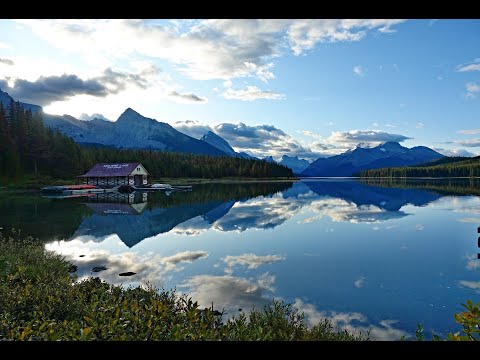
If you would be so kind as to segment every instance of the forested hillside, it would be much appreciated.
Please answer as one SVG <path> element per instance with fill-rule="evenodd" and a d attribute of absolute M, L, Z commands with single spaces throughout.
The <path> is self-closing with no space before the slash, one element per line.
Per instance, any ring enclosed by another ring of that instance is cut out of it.
<path fill-rule="evenodd" d="M 444 158 L 436 161 L 431 165 L 402 167 L 384 168 L 362 171 L 360 174 L 361 177 L 480 177 L 480 156 L 472 158 L 462 158 L 458 157 Z"/>
<path fill-rule="evenodd" d="M 244 159 L 236 157 L 213 157 L 206 155 L 195 155 L 191 154 L 162 152 L 153 150 L 127 150 L 111 148 L 106 148 L 83 147 L 77 144 L 70 138 L 45 126 L 39 112 L 32 114 L 30 109 L 24 110 L 20 103 L 11 101 L 6 109 L 0 102 L 0 183 L 4 183 L 21 178 L 25 175 L 47 175 L 57 178 L 72 178 L 85 172 L 98 162 L 141 162 L 154 178 L 167 177 L 183 177 L 214 178 L 230 176 L 249 177 L 293 177 L 292 171 L 288 167 L 259 160 Z"/>

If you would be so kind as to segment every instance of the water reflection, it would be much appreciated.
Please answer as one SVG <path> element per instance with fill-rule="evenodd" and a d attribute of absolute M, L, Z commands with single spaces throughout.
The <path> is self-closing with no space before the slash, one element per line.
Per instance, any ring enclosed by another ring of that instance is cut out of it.
<path fill-rule="evenodd" d="M 77 265 L 79 278 L 95 275 L 115 284 L 132 285 L 151 284 L 158 287 L 173 288 L 191 295 L 201 306 L 225 309 L 228 317 L 268 303 L 274 298 L 291 302 L 306 314 L 308 321 L 312 323 L 326 317 L 338 326 L 365 331 L 370 328 L 372 339 L 398 339 L 404 335 L 411 335 L 420 321 L 427 332 L 457 331 L 452 316 L 466 299 L 478 295 L 480 262 L 477 258 L 476 230 L 480 204 L 476 185 L 469 182 L 419 182 L 394 184 L 390 182 L 364 183 L 358 181 L 316 179 L 292 183 L 250 184 L 212 184 L 194 186 L 192 193 L 151 193 L 122 198 L 92 198 L 81 200 L 38 200 L 32 205 L 27 198 L 0 199 L 0 226 L 14 222 L 31 230 L 46 223 L 69 219 L 66 224 L 41 228 L 43 238 L 49 240 L 45 247 L 60 252 Z M 138 274 L 125 279 L 117 274 L 130 270 Z M 94 266 L 106 266 L 107 270 L 92 274 Z"/>

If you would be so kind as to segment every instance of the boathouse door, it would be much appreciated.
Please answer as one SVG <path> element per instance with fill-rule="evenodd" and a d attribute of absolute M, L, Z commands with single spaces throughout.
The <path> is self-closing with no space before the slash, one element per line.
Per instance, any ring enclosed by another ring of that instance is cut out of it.
<path fill-rule="evenodd" d="M 134 182 L 135 186 L 141 186 L 142 184 L 142 175 L 134 175 Z"/>

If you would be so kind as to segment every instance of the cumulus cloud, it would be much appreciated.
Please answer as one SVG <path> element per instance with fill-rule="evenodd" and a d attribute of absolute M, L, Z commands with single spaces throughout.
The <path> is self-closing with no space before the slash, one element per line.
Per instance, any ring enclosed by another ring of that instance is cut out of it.
<path fill-rule="evenodd" d="M 327 142 L 332 143 L 345 143 L 350 144 L 367 143 L 374 144 L 372 143 L 389 142 L 402 142 L 411 138 L 403 135 L 390 133 L 378 130 L 349 130 L 351 131 L 337 132 L 333 132 L 327 140 Z"/>
<path fill-rule="evenodd" d="M 255 86 L 247 86 L 246 89 L 242 89 L 236 90 L 229 88 L 222 93 L 222 96 L 226 99 L 231 99 L 245 101 L 252 101 L 260 99 L 275 100 L 281 100 L 285 99 L 285 95 L 268 90 L 262 90 Z"/>
<path fill-rule="evenodd" d="M 105 97 L 111 94 L 117 94 L 127 89 L 127 87 L 134 86 L 144 89 L 149 85 L 149 76 L 158 71 L 154 68 L 144 70 L 137 74 L 125 73 L 108 68 L 99 76 L 84 80 L 73 74 L 65 74 L 58 76 L 41 76 L 35 81 L 30 81 L 22 79 L 18 79 L 14 80 L 14 84 L 11 88 L 6 80 L 0 80 L 0 87 L 7 91 L 13 97 L 26 102 L 30 102 L 45 106 L 57 101 L 62 101 L 78 95 L 90 95 L 96 97 Z"/>
<path fill-rule="evenodd" d="M 477 254 L 466 255 L 467 263 L 466 268 L 469 270 L 475 270 L 480 269 L 480 262 Z M 476 219 L 479 220 L 480 220 L 480 219 Z"/>
<path fill-rule="evenodd" d="M 480 147 L 480 138 L 474 138 L 476 139 L 472 139 L 456 141 L 454 142 L 463 146 L 470 147 Z"/>
<path fill-rule="evenodd" d="M 397 321 L 389 319 L 381 320 L 376 324 L 370 324 L 367 317 L 363 313 L 356 312 L 318 311 L 314 305 L 306 303 L 298 298 L 295 301 L 294 305 L 297 309 L 305 314 L 305 319 L 308 325 L 312 327 L 325 319 L 329 319 L 335 329 L 345 329 L 351 332 L 361 333 L 366 335 L 369 331 L 369 338 L 373 340 L 382 341 L 387 341 L 398 340 L 403 336 L 407 337 L 408 333 L 400 329 L 395 328 L 394 325 Z"/>
<path fill-rule="evenodd" d="M 340 20 L 336 19 L 316 20 L 302 19 L 293 21 L 288 30 L 288 35 L 291 48 L 295 55 L 300 55 L 305 51 L 314 48 L 316 44 L 321 43 L 337 42 L 342 41 L 357 41 L 365 37 L 369 30 L 376 29 L 386 34 L 391 27 L 404 21 L 405 20 L 385 19 L 375 19 L 371 20 L 357 19 L 348 19 Z"/>
<path fill-rule="evenodd" d="M 247 125 L 241 122 L 236 124 L 230 123 L 221 123 L 213 126 L 191 120 L 187 120 L 182 122 L 178 121 L 173 126 L 178 130 L 197 139 L 211 131 L 223 138 L 238 152 L 245 152 L 260 158 L 271 156 L 275 159 L 279 159 L 282 155 L 295 156 L 305 159 L 312 160 L 341 153 L 353 148 L 361 143 L 365 145 L 377 145 L 382 142 L 392 141 L 401 142 L 411 138 L 403 135 L 390 133 L 378 130 L 354 130 L 342 132 L 332 132 L 329 137 L 324 138 L 319 134 L 309 130 L 300 131 L 303 135 L 311 137 L 313 141 L 304 145 L 288 134 L 273 125 Z"/>
<path fill-rule="evenodd" d="M 175 101 L 180 103 L 193 104 L 202 104 L 207 103 L 208 99 L 204 97 L 200 97 L 192 93 L 178 93 L 177 91 L 173 91 L 169 93 L 169 97 L 170 97 Z"/>
<path fill-rule="evenodd" d="M 174 268 L 178 263 L 183 262 L 188 262 L 190 263 L 196 260 L 208 257 L 208 253 L 205 251 L 187 251 L 183 252 L 177 253 L 171 256 L 162 258 L 160 262 L 167 264 L 167 269 L 169 270 Z"/>
<path fill-rule="evenodd" d="M 475 154 L 464 149 L 455 148 L 453 149 L 438 148 L 434 148 L 432 149 L 446 156 L 460 156 L 471 157 L 476 156 Z"/>
<path fill-rule="evenodd" d="M 11 66 L 14 65 L 14 61 L 10 59 L 4 58 L 0 58 L 0 64 L 3 64 Z"/>
<path fill-rule="evenodd" d="M 309 159 L 315 159 L 323 155 L 320 151 L 316 151 L 304 146 L 298 141 L 280 129 L 272 125 L 247 125 L 241 122 L 236 124 L 230 123 L 223 123 L 212 126 L 197 121 L 187 120 L 182 122 L 178 121 L 173 125 L 177 130 L 195 138 L 199 138 L 211 131 L 224 139 L 238 152 L 245 152 L 257 157 L 272 156 L 277 159 L 283 155 L 296 156 Z"/>
<path fill-rule="evenodd" d="M 151 253 L 141 254 L 130 251 L 114 253 L 105 249 L 100 248 L 101 245 L 89 240 L 83 241 L 79 239 L 68 241 L 55 241 L 45 245 L 46 249 L 60 254 L 73 263 L 78 266 L 77 274 L 78 280 L 82 280 L 92 276 L 97 276 L 106 281 L 112 284 L 122 284 L 126 286 L 131 285 L 135 286 L 140 285 L 144 286 L 148 284 L 153 285 L 159 288 L 163 287 L 170 271 L 174 270 L 177 264 L 181 262 L 192 262 L 208 256 L 208 253 L 204 251 L 191 252 L 191 251 L 182 252 L 166 257 Z M 95 273 L 91 271 L 94 266 L 104 266 L 108 269 Z M 121 277 L 117 274 L 129 271 L 137 273 L 130 277 Z M 77 257 L 82 253 L 84 257 Z"/>
<path fill-rule="evenodd" d="M 365 276 L 360 276 L 359 278 L 354 281 L 354 286 L 358 288 L 360 288 L 364 287 L 366 278 Z"/>
<path fill-rule="evenodd" d="M 328 216 L 335 222 L 366 223 L 371 224 L 378 223 L 393 219 L 398 219 L 409 215 L 402 211 L 388 211 L 380 208 L 374 205 L 362 205 L 358 206 L 353 203 L 344 200 L 340 198 L 326 198 L 324 199 L 316 200 L 311 203 L 310 208 L 311 210 L 324 216 Z"/>
<path fill-rule="evenodd" d="M 462 287 L 474 290 L 478 293 L 480 293 L 480 282 L 470 281 L 465 280 L 461 280 L 460 282 L 459 280 L 459 285 Z"/>
<path fill-rule="evenodd" d="M 480 86 L 475 82 L 470 82 L 465 85 L 466 86 L 467 92 L 466 97 L 469 98 L 475 98 L 478 92 L 480 92 Z"/>
<path fill-rule="evenodd" d="M 459 130 L 458 133 L 466 135 L 473 135 L 480 134 L 480 129 L 467 129 L 465 130 Z"/>
<path fill-rule="evenodd" d="M 465 72 L 476 71 L 480 71 L 480 59 L 474 59 L 476 60 L 468 64 L 458 66 L 457 69 L 458 72 Z"/>
<path fill-rule="evenodd" d="M 94 113 L 90 115 L 83 113 L 77 118 L 84 121 L 90 121 L 96 118 L 99 119 L 106 121 L 111 121 L 101 114 L 97 113 Z"/>
<path fill-rule="evenodd" d="M 200 307 L 210 307 L 212 302 L 215 308 L 220 310 L 225 309 L 228 314 L 237 314 L 240 307 L 245 311 L 250 310 L 253 306 L 260 309 L 271 302 L 272 297 L 270 295 L 273 289 L 272 287 L 275 282 L 275 277 L 267 273 L 265 273 L 255 280 L 227 275 L 222 276 L 206 275 L 200 275 L 194 276 L 183 283 L 179 287 L 187 289 L 187 293 L 191 296 L 194 301 L 197 301 Z"/>
<path fill-rule="evenodd" d="M 190 120 L 183 121 L 178 121 L 174 123 L 173 127 L 177 130 L 181 132 L 197 139 L 201 138 L 204 135 L 210 131 L 213 131 L 213 128 L 209 125 L 202 123 L 198 121 Z"/>
<path fill-rule="evenodd" d="M 244 202 L 238 202 L 231 208 L 227 214 L 213 223 L 213 228 L 220 231 L 235 231 L 242 232 L 248 229 L 272 229 L 280 225 L 297 214 L 304 204 L 302 201 L 293 201 L 282 198 L 279 194 L 272 197 L 260 197 L 251 199 Z"/>
<path fill-rule="evenodd" d="M 404 20 L 384 19 L 363 20 L 297 19 L 215 19 L 194 21 L 188 20 L 174 22 L 143 20 L 90 20 L 86 19 L 50 20 L 40 20 L 30 19 L 16 21 L 28 27 L 37 35 L 59 48 L 89 56 L 94 52 L 105 58 L 114 57 L 126 57 L 138 54 L 167 60 L 176 66 L 179 71 L 194 79 L 226 79 L 238 77 L 254 76 L 264 81 L 274 78 L 272 60 L 289 51 L 297 55 L 315 47 L 317 43 L 352 41 L 357 41 L 363 38 L 371 31 L 377 30 L 381 33 L 391 32 L 393 26 Z"/>
<path fill-rule="evenodd" d="M 250 269 L 255 269 L 259 266 L 272 263 L 278 261 L 285 259 L 281 256 L 277 255 L 270 255 L 260 256 L 253 253 L 247 253 L 240 255 L 234 256 L 230 255 L 223 257 L 221 260 L 225 262 L 228 267 L 232 267 L 236 265 L 241 265 L 246 266 Z"/>
<path fill-rule="evenodd" d="M 356 76 L 360 77 L 364 77 L 365 75 L 365 70 L 359 65 L 357 65 L 353 67 L 353 71 Z"/>

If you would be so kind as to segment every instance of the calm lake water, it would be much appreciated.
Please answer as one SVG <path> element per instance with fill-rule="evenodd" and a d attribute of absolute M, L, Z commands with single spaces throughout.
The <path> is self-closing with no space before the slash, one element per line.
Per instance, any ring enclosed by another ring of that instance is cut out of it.
<path fill-rule="evenodd" d="M 274 298 L 294 303 L 313 324 L 326 316 L 338 326 L 371 331 L 370 338 L 382 340 L 413 336 L 418 322 L 422 323 L 427 338 L 434 331 L 440 334 L 459 331 L 453 316 L 467 299 L 480 300 L 480 262 L 477 258 L 477 228 L 480 224 L 480 184 L 467 181 L 415 181 L 398 184 L 384 183 L 367 184 L 351 179 L 309 179 L 292 183 L 266 183 L 194 185 L 192 192 L 166 194 L 162 192 L 112 199 L 87 198 L 75 199 L 51 199 L 30 195 L 0 195 L 0 228 L 14 227 L 40 238 L 48 249 L 60 252 L 77 265 L 79 278 L 95 275 L 113 284 L 135 285 L 149 283 L 155 286 L 189 294 L 204 307 L 214 305 L 215 310 L 225 308 L 228 316 L 266 304 Z M 106 266 L 108 270 L 92 274 L 93 266 Z M 119 272 L 137 272 L 133 277 L 119 277 Z"/>

